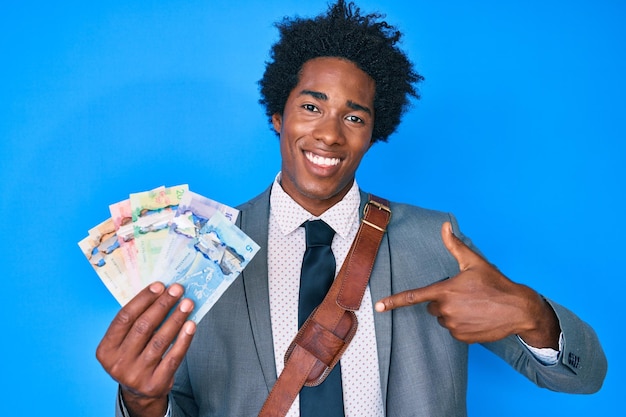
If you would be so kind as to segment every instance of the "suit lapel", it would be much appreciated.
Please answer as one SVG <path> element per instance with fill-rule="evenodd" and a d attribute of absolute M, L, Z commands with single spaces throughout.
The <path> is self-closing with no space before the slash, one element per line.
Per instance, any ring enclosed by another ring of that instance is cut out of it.
<path fill-rule="evenodd" d="M 386 403 L 390 363 L 392 328 L 392 313 L 378 313 L 374 311 L 374 319 L 379 365 L 381 388 L 384 408 L 386 409 Z M 390 256 L 388 233 L 384 234 L 369 281 L 370 290 L 373 303 L 382 298 L 391 294 L 391 279 Z M 360 212 L 362 216 L 364 206 L 368 199 L 368 193 L 361 192 L 361 203 Z"/>
<path fill-rule="evenodd" d="M 269 391 L 277 379 L 271 328 L 268 282 L 267 250 L 268 242 L 269 207 L 269 189 L 262 194 L 241 207 L 241 212 L 239 216 L 239 221 L 241 229 L 256 242 L 261 246 L 259 251 L 241 274 L 244 286 L 253 337 L 265 381 Z"/>

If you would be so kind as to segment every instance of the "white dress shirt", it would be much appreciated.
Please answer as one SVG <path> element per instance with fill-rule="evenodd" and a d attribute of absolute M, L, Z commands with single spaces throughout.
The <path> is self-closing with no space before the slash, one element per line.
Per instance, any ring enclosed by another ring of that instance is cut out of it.
<path fill-rule="evenodd" d="M 284 365 L 283 359 L 286 351 L 298 330 L 298 301 L 300 276 L 302 261 L 306 247 L 304 228 L 300 226 L 307 220 L 319 218 L 326 222 L 336 233 L 331 246 L 339 272 L 359 227 L 359 217 L 360 195 L 356 182 L 342 200 L 318 217 L 314 216 L 299 205 L 283 190 L 279 183 L 280 173 L 272 187 L 270 199 L 270 211 L 268 249 L 268 272 L 271 322 L 277 371 L 278 376 L 282 372 Z M 372 301 L 368 285 L 360 308 L 356 313 L 359 325 L 359 329 L 341 359 L 342 383 L 345 417 L 384 417 L 374 324 L 374 313 Z M 294 417 L 299 416 L 299 400 L 297 397 L 287 416 Z"/>

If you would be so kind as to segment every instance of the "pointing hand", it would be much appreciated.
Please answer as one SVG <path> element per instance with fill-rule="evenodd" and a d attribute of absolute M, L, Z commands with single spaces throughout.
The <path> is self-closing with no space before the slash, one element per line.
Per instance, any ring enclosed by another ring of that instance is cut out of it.
<path fill-rule="evenodd" d="M 449 279 L 420 288 L 401 292 L 381 299 L 375 305 L 376 311 L 381 312 L 426 302 L 428 312 L 436 318 L 440 325 L 448 329 L 453 337 L 467 343 L 478 343 L 495 341 L 516 333 L 528 344 L 535 347 L 552 347 L 558 350 L 558 339 L 560 331 L 556 317 L 552 309 L 542 297 L 529 287 L 514 283 L 481 256 L 473 251 L 454 235 L 450 223 L 446 222 L 442 225 L 441 234 L 445 247 L 459 264 L 460 273 Z"/>

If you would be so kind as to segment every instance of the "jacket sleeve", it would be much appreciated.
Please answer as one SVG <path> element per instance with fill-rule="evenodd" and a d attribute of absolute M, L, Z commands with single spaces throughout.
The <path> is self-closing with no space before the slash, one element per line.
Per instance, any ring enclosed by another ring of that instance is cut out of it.
<path fill-rule="evenodd" d="M 543 365 L 535 357 L 514 335 L 496 342 L 483 344 L 484 346 L 502 358 L 515 369 L 537 385 L 554 391 L 572 393 L 584 393 L 588 394 L 596 392 L 601 388 L 607 371 L 607 360 L 596 334 L 592 328 L 569 310 L 550 300 L 547 300 L 554 310 L 557 316 L 563 336 L 563 345 L 556 364 L 552 365 Z"/>
<path fill-rule="evenodd" d="M 550 300 L 546 299 L 556 313 L 563 337 L 563 346 L 555 365 L 543 365 L 520 340 L 517 336 L 513 335 L 496 342 L 482 344 L 487 348 L 502 358 L 520 373 L 524 375 L 537 385 L 554 391 L 572 393 L 593 393 L 598 391 L 602 386 L 607 370 L 607 360 L 596 334 L 592 328 L 568 309 Z M 461 233 L 455 218 L 450 214 L 454 232 L 473 250 L 480 253 L 470 240 Z"/>

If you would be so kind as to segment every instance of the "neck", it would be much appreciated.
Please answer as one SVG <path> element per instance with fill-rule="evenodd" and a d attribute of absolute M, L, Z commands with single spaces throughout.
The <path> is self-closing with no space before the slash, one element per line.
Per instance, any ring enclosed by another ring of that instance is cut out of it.
<path fill-rule="evenodd" d="M 301 192 L 298 190 L 293 190 L 282 181 L 280 181 L 281 186 L 286 193 L 297 203 L 314 216 L 318 217 L 336 204 L 340 202 L 350 190 L 354 182 L 354 178 L 350 182 L 336 193 L 326 197 L 322 197 Z"/>

